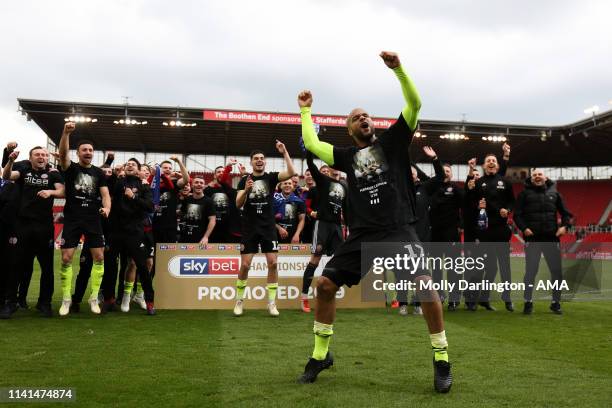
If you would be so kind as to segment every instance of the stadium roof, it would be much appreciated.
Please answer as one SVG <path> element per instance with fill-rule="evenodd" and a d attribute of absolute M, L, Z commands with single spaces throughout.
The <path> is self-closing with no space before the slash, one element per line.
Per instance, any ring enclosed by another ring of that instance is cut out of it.
<path fill-rule="evenodd" d="M 182 153 L 187 154 L 246 155 L 254 149 L 261 149 L 271 156 L 279 156 L 274 147 L 275 140 L 280 139 L 286 144 L 293 157 L 300 157 L 298 141 L 301 132 L 296 113 L 289 113 L 218 110 L 199 108 L 90 103 L 23 99 L 17 99 L 22 113 L 40 127 L 54 143 L 58 143 L 66 117 L 81 116 L 95 118 L 97 122 L 77 127 L 71 142 L 84 138 L 93 140 L 99 150 Z M 484 141 L 483 137 L 495 136 L 507 138 L 512 147 L 511 165 L 516 166 L 542 166 L 551 167 L 612 165 L 612 110 L 568 125 L 556 126 L 534 126 L 420 119 L 419 132 L 427 137 L 414 139 L 412 148 L 413 160 L 422 161 L 424 157 L 419 146 L 431 145 L 443 160 L 456 164 L 464 164 L 472 157 L 482 158 L 488 152 L 501 153 L 501 142 Z M 322 126 L 321 139 L 336 145 L 350 145 L 351 141 L 343 124 L 343 116 L 319 115 Z M 113 123 L 127 117 L 133 120 L 147 121 L 146 125 L 123 125 Z M 180 127 L 162 125 L 179 119 L 182 123 L 196 123 L 196 126 Z M 449 134 L 464 135 L 468 139 L 458 140 L 440 137 Z M 387 124 L 396 118 L 379 118 L 381 124 Z"/>

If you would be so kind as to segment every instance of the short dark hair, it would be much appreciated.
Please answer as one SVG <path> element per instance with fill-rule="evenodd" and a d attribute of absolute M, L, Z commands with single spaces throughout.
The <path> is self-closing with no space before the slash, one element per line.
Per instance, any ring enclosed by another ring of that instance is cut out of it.
<path fill-rule="evenodd" d="M 172 167 L 172 162 L 169 161 L 169 160 L 165 160 L 161 162 L 160 165 L 160 166 L 166 163 L 170 164 Z"/>
<path fill-rule="evenodd" d="M 77 142 L 77 152 L 81 146 L 85 144 L 89 144 L 95 149 L 94 145 L 92 141 L 87 139 L 82 139 Z"/>
<path fill-rule="evenodd" d="M 29 155 L 30 156 L 31 156 L 33 151 L 35 150 L 42 149 L 44 150 L 45 149 L 41 146 L 37 146 L 33 147 L 31 150 L 30 148 Z"/>
<path fill-rule="evenodd" d="M 99 167 L 102 169 L 110 168 L 109 169 L 112 167 L 108 164 L 104 164 Z"/>
<path fill-rule="evenodd" d="M 214 170 L 215 172 L 219 169 L 222 168 L 220 169 L 224 169 L 224 166 L 217 166 Z"/>
<path fill-rule="evenodd" d="M 452 171 L 452 165 L 450 163 L 446 162 L 442 164 L 443 167 L 447 167 L 451 168 Z"/>
<path fill-rule="evenodd" d="M 141 166 L 140 161 L 133 157 L 129 159 L 128 159 L 126 163 L 130 161 L 132 161 L 136 163 L 137 165 L 138 170 L 140 170 Z"/>
<path fill-rule="evenodd" d="M 254 156 L 258 154 L 262 154 L 265 158 L 265 153 L 261 150 L 257 149 L 250 152 L 250 157 L 251 161 L 253 157 Z"/>
<path fill-rule="evenodd" d="M 485 154 L 484 158 L 486 161 L 486 158 L 490 156 L 494 156 L 496 159 L 497 161 L 497 155 L 494 153 L 488 153 L 486 154 Z"/>

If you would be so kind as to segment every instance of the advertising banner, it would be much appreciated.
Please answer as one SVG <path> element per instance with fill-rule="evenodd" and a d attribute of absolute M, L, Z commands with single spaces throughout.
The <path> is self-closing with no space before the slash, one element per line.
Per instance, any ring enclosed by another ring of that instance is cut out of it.
<path fill-rule="evenodd" d="M 203 110 L 203 120 L 235 122 L 262 123 L 263 124 L 288 124 L 297 125 L 301 124 L 301 118 L 300 114 L 286 113 L 238 111 Z M 347 117 L 334 115 L 312 115 L 312 120 L 315 125 L 345 127 Z M 395 123 L 396 119 L 386 118 L 372 118 L 375 126 L 382 129 L 387 128 Z"/>
<path fill-rule="evenodd" d="M 156 307 L 160 309 L 232 309 L 235 303 L 235 287 L 240 265 L 239 244 L 210 244 L 205 246 L 197 244 L 168 243 L 170 244 L 158 244 L 156 253 L 155 298 Z M 276 304 L 281 309 L 299 309 L 302 286 L 302 276 L 310 258 L 310 245 L 280 244 L 277 265 L 279 282 Z M 265 309 L 267 304 L 266 278 L 267 274 L 267 264 L 264 254 L 258 254 L 253 258 L 248 280 L 248 287 L 245 292 L 245 308 L 250 309 Z M 337 306 L 341 308 L 361 308 L 384 307 L 384 301 L 362 302 L 359 285 L 351 288 L 343 287 L 337 293 Z M 329 257 L 323 257 L 315 275 L 309 295 L 313 298 L 315 283 Z"/>

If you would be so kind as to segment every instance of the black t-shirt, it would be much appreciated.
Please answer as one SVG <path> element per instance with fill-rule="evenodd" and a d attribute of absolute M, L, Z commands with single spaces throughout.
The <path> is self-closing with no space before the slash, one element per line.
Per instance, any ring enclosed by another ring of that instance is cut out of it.
<path fill-rule="evenodd" d="M 101 206 L 101 202 L 100 187 L 107 187 L 107 182 L 103 172 L 100 168 L 93 166 L 87 168 L 81 166 L 77 163 L 71 162 L 69 168 L 64 171 L 66 203 L 64 210 L 65 219 L 78 221 L 100 219 L 99 210 Z"/>
<path fill-rule="evenodd" d="M 223 185 L 205 187 L 204 194 L 212 200 L 216 216 L 216 224 L 215 229 L 219 228 L 229 232 L 234 229 L 240 216 L 236 207 L 236 189 Z"/>
<path fill-rule="evenodd" d="M 305 213 L 305 205 L 303 201 L 290 201 L 283 203 L 283 208 L 280 209 L 281 218 L 276 222 L 288 232 L 288 240 L 290 241 L 295 233 L 299 222 L 299 216 Z"/>
<path fill-rule="evenodd" d="M 415 208 L 415 191 L 411 176 L 409 149 L 413 133 L 401 114 L 399 119 L 379 136 L 374 141 L 372 145 L 360 149 L 354 146 L 346 148 L 334 147 L 334 168 L 346 173 L 348 182 L 347 217 L 350 221 L 351 231 L 376 231 L 387 228 L 397 228 L 416 221 Z"/>
<path fill-rule="evenodd" d="M 175 180 L 173 188 L 169 188 L 165 186 L 160 187 L 160 197 L 159 205 L 155 211 L 153 221 L 154 225 L 154 229 L 169 229 L 176 230 L 177 224 L 177 213 L 178 195 L 181 189 L 178 186 Z"/>
<path fill-rule="evenodd" d="M 55 170 L 50 171 L 46 169 L 40 170 L 35 170 L 30 167 L 17 170 L 20 174 L 19 178 L 16 182 L 20 187 L 21 192 L 18 217 L 38 221 L 42 223 L 53 223 L 53 206 L 54 198 L 50 197 L 45 199 L 38 197 L 38 193 L 43 190 L 55 190 L 55 183 L 64 183 L 63 179 L 59 171 Z"/>
<path fill-rule="evenodd" d="M 205 196 L 198 199 L 191 196 L 182 201 L 181 206 L 181 221 L 180 242 L 199 242 L 203 237 L 208 227 L 209 217 L 215 215 L 213 204 L 210 198 Z"/>
<path fill-rule="evenodd" d="M 308 194 L 311 199 L 311 208 L 318 213 L 316 219 L 335 223 L 341 225 L 341 219 L 342 211 L 346 204 L 347 188 L 345 183 L 334 179 L 321 173 L 312 160 L 312 155 L 309 155 L 307 161 L 310 172 L 316 184 L 315 188 L 311 189 L 312 195 Z"/>
<path fill-rule="evenodd" d="M 271 172 L 258 176 L 251 175 L 254 182 L 253 188 L 247 196 L 243 209 L 243 234 L 245 235 L 252 232 L 256 232 L 265 235 L 270 235 L 271 233 L 276 236 L 274 209 L 274 194 L 275 188 L 278 183 L 278 172 Z M 245 190 L 246 182 L 248 176 L 243 176 L 238 185 L 238 190 Z"/>

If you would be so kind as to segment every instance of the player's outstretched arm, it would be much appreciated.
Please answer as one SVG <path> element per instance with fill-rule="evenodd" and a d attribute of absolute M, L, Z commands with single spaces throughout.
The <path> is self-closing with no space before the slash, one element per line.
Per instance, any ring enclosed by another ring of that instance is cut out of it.
<path fill-rule="evenodd" d="M 308 169 L 310 171 L 315 183 L 320 182 L 324 176 L 314 162 L 314 157 L 312 152 L 308 151 L 307 150 L 306 157 Z"/>
<path fill-rule="evenodd" d="M 69 138 L 71 133 L 75 130 L 76 126 L 74 122 L 69 122 L 65 124 L 61 137 L 59 144 L 59 162 L 62 170 L 66 171 L 70 166 L 71 161 L 69 154 Z"/>
<path fill-rule="evenodd" d="M 177 186 L 180 188 L 184 187 L 184 186 L 190 182 L 189 173 L 186 167 L 183 162 L 182 162 L 178 156 L 173 156 L 169 158 L 171 160 L 178 164 L 178 165 L 180 169 L 181 177 L 177 182 Z"/>
<path fill-rule="evenodd" d="M 2 178 L 5 180 L 16 180 L 20 177 L 20 173 L 12 170 L 15 161 L 19 154 L 19 151 L 13 150 L 8 157 L 8 160 L 2 171 Z"/>
<path fill-rule="evenodd" d="M 306 149 L 317 156 L 326 163 L 332 167 L 334 163 L 333 150 L 333 146 L 328 143 L 320 141 L 314 129 L 311 115 L 312 97 L 312 92 L 305 90 L 298 95 L 298 103 L 300 107 L 302 128 L 302 136 Z"/>
<path fill-rule="evenodd" d="M 284 144 L 280 141 L 276 139 L 276 147 L 279 153 L 283 156 L 286 166 L 286 170 L 279 172 L 278 177 L 278 181 L 281 182 L 286 180 L 298 174 L 296 172 L 289 154 Z"/>
<path fill-rule="evenodd" d="M 401 85 L 403 94 L 407 105 L 403 109 L 402 113 L 411 130 L 415 130 L 418 120 L 418 116 L 421 106 L 421 101 L 415 86 L 408 76 L 404 71 L 399 59 L 397 53 L 387 51 L 383 51 L 380 55 L 387 67 L 393 70 Z"/>

